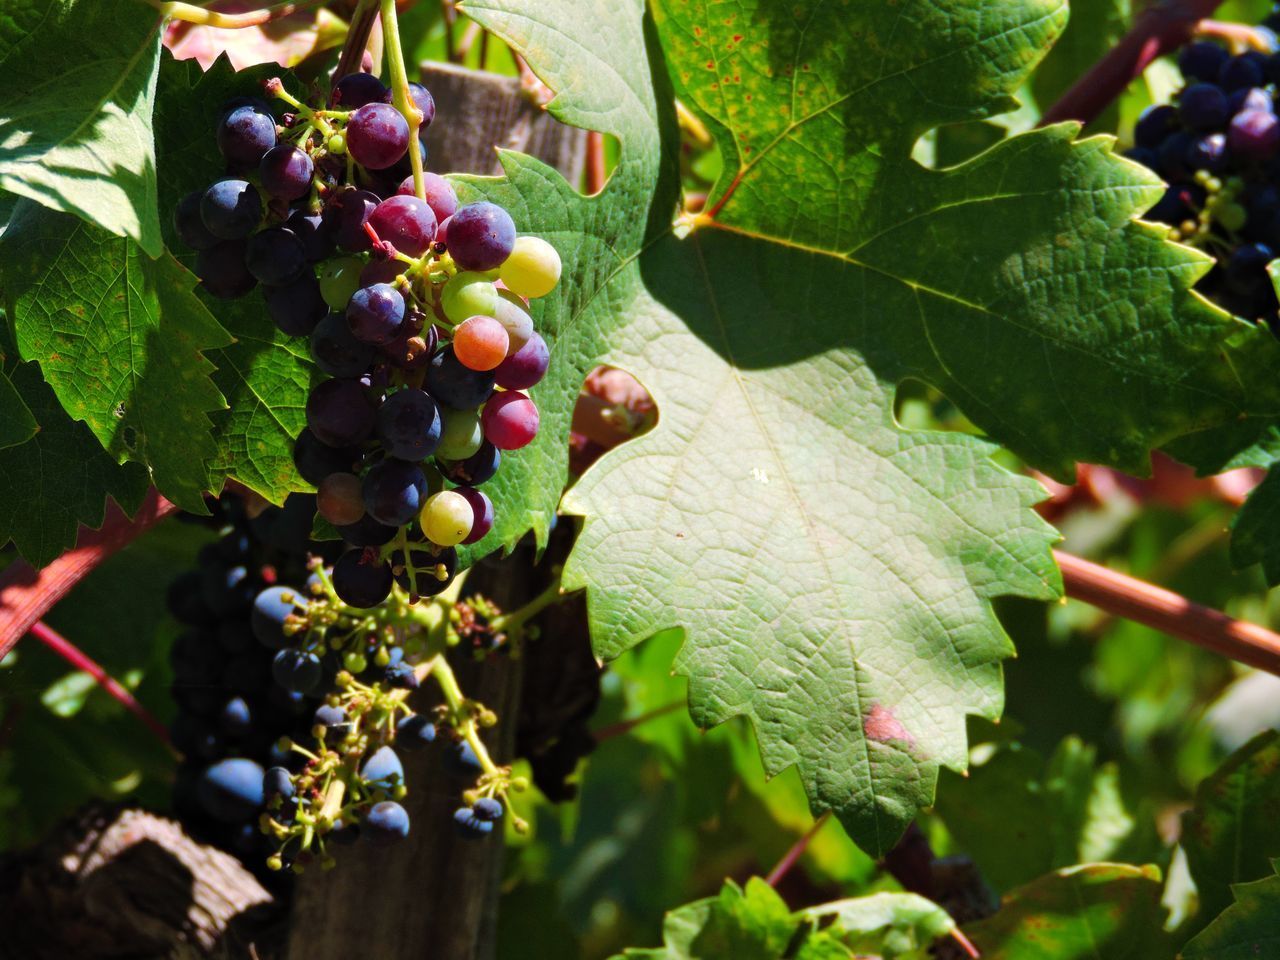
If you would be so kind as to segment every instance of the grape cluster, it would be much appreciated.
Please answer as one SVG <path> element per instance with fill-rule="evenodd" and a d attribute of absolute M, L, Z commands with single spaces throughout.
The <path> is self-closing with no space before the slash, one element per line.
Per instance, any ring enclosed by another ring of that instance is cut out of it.
<path fill-rule="evenodd" d="M 286 92 L 278 79 L 267 82 L 266 91 L 292 108 L 277 120 L 266 103 L 248 98 L 228 103 L 218 124 L 216 140 L 229 176 L 183 198 L 174 212 L 176 234 L 197 252 L 196 271 L 209 294 L 239 298 L 261 283 L 270 317 L 284 334 L 308 337 L 315 364 L 328 378 L 313 388 L 306 403 L 307 427 L 297 439 L 293 458 L 301 476 L 317 487 L 316 508 L 351 547 L 332 568 L 332 587 L 348 606 L 368 610 L 386 600 L 397 582 L 412 600 L 442 593 L 457 570 L 456 545 L 478 542 L 494 525 L 494 506 L 478 487 L 497 473 L 504 453 L 531 443 L 539 427 L 539 411 L 526 392 L 546 374 L 550 353 L 528 314 L 529 298 L 544 296 L 559 282 L 561 262 L 553 246 L 534 236 L 518 236 L 510 214 L 491 202 L 461 205 L 449 181 L 435 174 L 412 172 L 410 125 L 380 80 L 360 72 L 340 79 L 322 107 L 310 107 Z M 424 129 L 435 116 L 435 104 L 425 87 L 410 83 L 410 97 Z"/>
<path fill-rule="evenodd" d="M 1233 52 L 1211 39 L 1199 39 L 1181 48 L 1177 60 L 1185 82 L 1172 103 L 1153 106 L 1143 113 L 1134 128 L 1134 147 L 1125 155 L 1156 172 L 1168 185 L 1164 195 L 1144 217 L 1168 225 L 1172 239 L 1200 247 L 1213 255 L 1217 262 L 1196 288 L 1235 315 L 1267 323 L 1280 334 L 1280 304 L 1267 268 L 1280 252 L 1280 121 L 1276 114 L 1276 88 L 1280 81 L 1280 53 L 1276 52 L 1275 28 L 1280 27 L 1280 11 L 1274 11 L 1262 26 L 1249 32 L 1256 48 Z"/>
<path fill-rule="evenodd" d="M 315 498 L 292 496 L 283 509 L 270 507 L 250 519 L 240 498 L 228 496 L 211 503 L 212 517 L 194 519 L 219 530 L 219 540 L 200 549 L 197 569 L 181 574 L 169 585 L 168 602 L 171 613 L 186 628 L 171 647 L 172 695 L 179 709 L 170 729 L 173 742 L 184 756 L 175 781 L 174 808 L 194 836 L 237 854 L 249 865 L 261 864 L 269 849 L 257 828 L 265 766 L 291 762 L 278 739 L 304 733 L 315 702 L 272 683 L 272 652 L 256 642 L 249 619 L 255 593 L 282 576 L 306 574 L 303 565 Z"/>

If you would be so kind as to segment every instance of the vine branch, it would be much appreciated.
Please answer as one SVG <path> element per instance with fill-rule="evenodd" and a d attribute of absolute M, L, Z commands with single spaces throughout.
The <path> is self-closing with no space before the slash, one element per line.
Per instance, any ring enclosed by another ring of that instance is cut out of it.
<path fill-rule="evenodd" d="M 143 0 L 160 12 L 162 16 L 191 24 L 226 29 L 238 29 L 259 26 L 278 19 L 319 6 L 325 0 L 290 0 L 262 9 L 240 13 L 223 13 L 178 0 Z"/>
<path fill-rule="evenodd" d="M 802 855 L 818 832 L 824 827 L 831 817 L 831 811 L 826 811 L 817 818 L 809 829 L 792 845 L 766 877 L 766 883 L 775 889 L 782 880 Z"/>
<path fill-rule="evenodd" d="M 1119 96 L 1132 80 L 1141 75 L 1153 60 L 1185 43 L 1194 33 L 1198 23 L 1213 14 L 1223 0 L 1164 0 L 1151 6 L 1141 13 L 1128 33 L 1071 87 L 1042 116 L 1040 126 L 1071 120 L 1087 123 L 1095 119 Z"/>
<path fill-rule="evenodd" d="M 332 76 L 332 81 L 334 85 L 345 76 L 358 70 L 369 42 L 370 35 L 379 12 L 379 0 L 360 0 L 352 16 L 337 66 Z"/>

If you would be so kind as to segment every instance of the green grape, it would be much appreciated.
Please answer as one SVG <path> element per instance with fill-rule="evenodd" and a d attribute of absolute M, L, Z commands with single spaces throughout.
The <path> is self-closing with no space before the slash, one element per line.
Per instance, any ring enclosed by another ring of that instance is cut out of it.
<path fill-rule="evenodd" d="M 512 252 L 500 268 L 500 277 L 506 287 L 516 294 L 530 298 L 542 297 L 554 289 L 560 277 L 562 266 L 558 252 L 546 241 L 536 236 L 521 236 L 516 239 Z"/>
<path fill-rule="evenodd" d="M 470 532 L 474 521 L 473 509 L 468 501 L 459 493 L 451 490 L 437 493 L 428 498 L 421 511 L 420 518 L 423 531 L 431 542 L 443 547 L 451 547 L 463 541 Z"/>
<path fill-rule="evenodd" d="M 368 665 L 366 657 L 360 653 L 354 652 L 349 652 L 344 657 L 343 663 L 344 669 L 353 674 L 359 674 L 364 672 Z"/>
<path fill-rule="evenodd" d="M 519 296 L 507 290 L 499 290 L 499 299 L 493 315 L 506 330 L 508 335 L 508 345 L 507 356 L 511 356 L 522 348 L 533 334 L 533 321 L 524 308 Z"/>
<path fill-rule="evenodd" d="M 356 257 L 342 257 L 326 263 L 320 272 L 319 281 L 322 297 L 331 310 L 344 311 L 353 295 L 360 286 L 359 275 L 364 266 L 364 261 Z"/>
<path fill-rule="evenodd" d="M 497 289 L 483 275 L 471 272 L 460 272 L 446 283 L 441 294 L 441 303 L 446 316 L 452 323 L 460 323 L 475 315 L 493 316 L 499 299 Z"/>
<path fill-rule="evenodd" d="M 478 451 L 483 441 L 483 432 L 478 412 L 473 410 L 456 410 L 444 407 L 439 407 L 443 420 L 443 427 L 440 442 L 435 451 L 436 456 L 446 460 L 459 460 L 468 458 Z"/>

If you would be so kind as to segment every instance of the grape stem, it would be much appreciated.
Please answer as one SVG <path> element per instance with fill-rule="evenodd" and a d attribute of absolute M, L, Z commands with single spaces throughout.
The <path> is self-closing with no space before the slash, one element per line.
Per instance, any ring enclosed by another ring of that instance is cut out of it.
<path fill-rule="evenodd" d="M 431 663 L 430 674 L 435 680 L 441 691 L 452 714 L 457 715 L 465 713 L 467 709 L 467 701 L 452 669 L 443 654 L 438 654 Z M 499 772 L 497 764 L 493 761 L 477 730 L 474 717 L 468 717 L 461 725 L 462 736 L 471 747 L 484 773 L 491 776 Z"/>
<path fill-rule="evenodd" d="M 419 137 L 423 116 L 414 103 L 410 90 L 406 64 L 398 26 L 395 0 L 381 0 L 381 15 L 384 39 L 394 104 L 405 117 L 409 126 L 409 154 L 416 196 L 421 200 L 425 200 L 425 184 L 423 176 L 423 162 Z"/>
<path fill-rule="evenodd" d="M 358 70 L 369 42 L 370 36 L 374 23 L 377 19 L 379 7 L 378 0 L 360 0 L 352 16 L 339 60 L 331 79 L 333 86 L 345 76 Z"/>
<path fill-rule="evenodd" d="M 831 811 L 826 811 L 817 818 L 807 832 L 792 845 L 766 877 L 766 883 L 775 889 L 782 880 L 803 854 L 815 836 L 826 824 L 831 816 Z"/>
<path fill-rule="evenodd" d="M 514 633 L 520 631 L 528 621 L 553 604 L 558 602 L 566 596 L 562 591 L 561 579 L 562 569 L 558 567 L 553 570 L 552 582 L 537 596 L 523 606 L 513 611 L 494 617 L 490 624 L 494 632 Z"/>
<path fill-rule="evenodd" d="M 592 733 L 592 739 L 598 744 L 628 733 L 633 729 L 655 719 L 676 711 L 685 706 L 686 700 L 682 698 L 658 707 L 633 718 L 617 722 L 601 728 Z"/>
<path fill-rule="evenodd" d="M 1142 74 L 1152 61 L 1184 44 L 1194 33 L 1199 23 L 1213 14 L 1223 0 L 1165 0 L 1150 6 L 1139 15 L 1130 31 L 1071 87 L 1042 115 L 1040 126 L 1071 120 L 1087 123 L 1095 119 L 1121 94 L 1131 81 Z"/>
<path fill-rule="evenodd" d="M 262 9 L 240 13 L 225 13 L 209 10 L 193 4 L 174 0 L 143 0 L 159 11 L 162 16 L 192 24 L 224 29 L 239 29 L 259 26 L 278 19 L 319 6 L 325 0 L 291 0 Z"/>

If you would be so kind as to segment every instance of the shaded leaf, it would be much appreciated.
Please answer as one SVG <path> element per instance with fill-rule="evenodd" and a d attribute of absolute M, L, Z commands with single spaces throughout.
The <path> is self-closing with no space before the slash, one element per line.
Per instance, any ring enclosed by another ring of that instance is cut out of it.
<path fill-rule="evenodd" d="M 132 460 L 148 465 L 161 492 L 188 510 L 204 512 L 202 492 L 211 487 L 209 463 L 216 453 L 209 413 L 225 406 L 210 377 L 214 367 L 201 351 L 229 343 L 229 338 L 192 292 L 196 280 L 167 254 L 153 260 L 133 242 L 71 216 L 26 202 L 16 212 L 4 235 L 0 268 L 20 356 L 40 363 L 45 379 L 72 418 L 84 421 L 106 450 L 119 461 Z"/>
<path fill-rule="evenodd" d="M 161 255 L 151 117 L 161 45 L 159 15 L 131 0 L 12 0 L 0 18 L 0 81 L 7 92 L 0 110 L 0 188 L 53 209 L 76 214 L 115 234 L 128 236 L 152 257 Z"/>
<path fill-rule="evenodd" d="M 1280 955 L 1280 876 L 1272 875 L 1255 882 L 1232 885 L 1234 902 L 1202 932 L 1187 944 L 1179 954 L 1180 960 L 1249 960 Z M 1272 863 L 1273 869 L 1280 868 L 1280 860 Z"/>
<path fill-rule="evenodd" d="M 39 428 L 31 412 L 7 375 L 0 371 L 0 450 L 29 440 Z"/>

